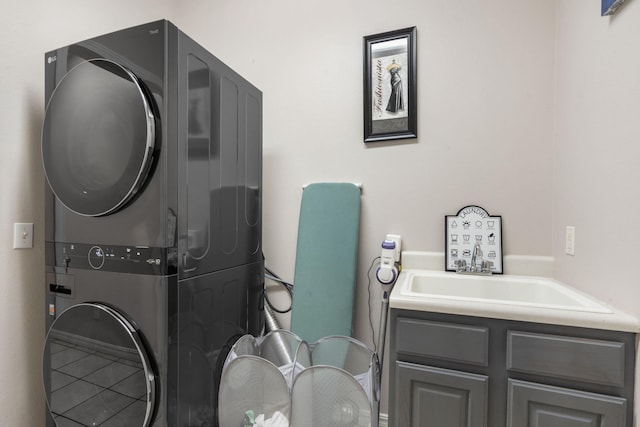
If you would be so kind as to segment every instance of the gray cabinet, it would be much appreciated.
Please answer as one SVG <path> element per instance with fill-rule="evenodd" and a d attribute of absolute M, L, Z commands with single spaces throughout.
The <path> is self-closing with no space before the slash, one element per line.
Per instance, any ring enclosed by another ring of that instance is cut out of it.
<path fill-rule="evenodd" d="M 488 380 L 487 376 L 401 362 L 397 362 L 396 388 L 399 394 L 399 405 L 396 422 L 392 425 L 418 427 L 487 427 L 487 417 Z"/>
<path fill-rule="evenodd" d="M 635 360 L 635 334 L 631 333 L 455 315 L 392 309 L 390 319 L 391 330 L 389 368 L 389 424 L 394 427 L 458 427 L 563 427 L 602 426 L 631 427 L 633 419 Z"/>
<path fill-rule="evenodd" d="M 576 390 L 545 385 L 509 379 L 507 427 L 584 427 L 625 426 L 626 399 Z"/>
<path fill-rule="evenodd" d="M 506 367 L 509 371 L 528 373 L 556 378 L 561 378 L 606 386 L 623 387 L 625 380 L 625 345 L 622 341 L 599 340 L 552 334 L 543 334 L 509 330 L 507 334 L 507 356 Z"/>

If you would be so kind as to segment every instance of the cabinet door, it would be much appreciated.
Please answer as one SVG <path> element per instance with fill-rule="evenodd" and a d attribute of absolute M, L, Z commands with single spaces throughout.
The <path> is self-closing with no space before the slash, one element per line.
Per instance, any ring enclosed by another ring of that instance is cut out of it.
<path fill-rule="evenodd" d="M 509 379 L 508 392 L 507 427 L 590 427 L 613 426 L 625 426 L 626 399 L 569 389 Z"/>
<path fill-rule="evenodd" d="M 402 362 L 397 362 L 395 419 L 392 425 L 396 427 L 487 427 L 487 409 L 488 377 L 481 375 Z"/>

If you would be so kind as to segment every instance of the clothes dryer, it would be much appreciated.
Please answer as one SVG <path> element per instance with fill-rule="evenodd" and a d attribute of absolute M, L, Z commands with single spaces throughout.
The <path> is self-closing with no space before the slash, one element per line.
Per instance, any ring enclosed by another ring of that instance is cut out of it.
<path fill-rule="evenodd" d="M 262 95 L 259 90 L 167 21 L 157 21 L 70 45 L 45 54 L 45 99 L 47 103 L 42 136 L 42 155 L 48 187 L 46 242 L 108 245 L 118 251 L 134 247 L 152 248 L 163 259 L 170 259 L 168 267 L 187 277 L 261 260 L 262 104 Z M 107 264 L 116 256 L 108 252 L 104 259 Z"/>

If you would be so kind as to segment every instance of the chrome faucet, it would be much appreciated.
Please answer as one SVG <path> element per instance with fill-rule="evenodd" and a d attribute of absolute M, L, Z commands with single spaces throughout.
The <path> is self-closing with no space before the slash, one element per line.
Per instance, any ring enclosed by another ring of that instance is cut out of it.
<path fill-rule="evenodd" d="M 482 263 L 483 253 L 480 244 L 476 242 L 472 253 L 470 269 L 471 272 L 482 271 L 482 267 L 478 270 L 477 263 L 477 257 L 480 257 L 480 263 Z"/>
<path fill-rule="evenodd" d="M 476 241 L 472 252 L 469 266 L 464 259 L 460 259 L 455 262 L 456 266 L 456 272 L 464 274 L 473 274 L 488 275 L 492 274 L 491 268 L 492 268 L 494 262 L 483 259 L 483 252 L 480 244 Z"/>

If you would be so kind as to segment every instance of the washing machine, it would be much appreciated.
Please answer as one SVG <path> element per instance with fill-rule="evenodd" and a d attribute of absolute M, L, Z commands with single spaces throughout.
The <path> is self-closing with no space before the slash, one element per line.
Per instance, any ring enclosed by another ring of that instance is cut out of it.
<path fill-rule="evenodd" d="M 114 427 L 169 426 L 216 426 L 218 388 L 224 360 L 235 340 L 244 334 L 259 332 L 260 324 L 251 324 L 252 296 L 259 295 L 262 288 L 262 263 L 226 269 L 179 284 L 176 276 L 125 273 L 113 270 L 95 272 L 83 251 L 75 250 L 68 244 L 66 253 L 75 268 L 50 268 L 47 272 L 47 292 L 48 328 L 43 360 L 44 386 L 49 410 L 47 426 L 110 426 Z"/>
<path fill-rule="evenodd" d="M 217 392 L 220 373 L 227 349 L 244 333 L 258 334 L 262 327 L 263 262 L 261 253 L 262 119 L 262 96 L 260 91 L 165 19 L 79 42 L 45 53 L 45 112 L 41 151 L 48 185 L 45 192 L 46 320 L 47 335 L 43 355 L 43 383 L 48 406 L 47 426 L 216 426 Z"/>

